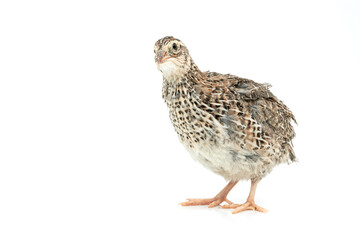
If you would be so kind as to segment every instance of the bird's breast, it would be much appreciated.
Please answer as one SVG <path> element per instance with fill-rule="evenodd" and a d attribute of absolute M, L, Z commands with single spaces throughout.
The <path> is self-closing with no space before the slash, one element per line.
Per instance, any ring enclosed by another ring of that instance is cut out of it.
<path fill-rule="evenodd" d="M 201 103 L 198 98 L 197 93 L 183 85 L 181 85 L 174 88 L 167 89 L 167 96 L 165 100 L 169 109 L 170 118 L 175 129 L 179 137 L 181 142 L 190 148 L 194 148 L 197 145 L 213 145 L 223 140 L 221 137 L 221 126 L 212 115 L 201 109 Z"/>

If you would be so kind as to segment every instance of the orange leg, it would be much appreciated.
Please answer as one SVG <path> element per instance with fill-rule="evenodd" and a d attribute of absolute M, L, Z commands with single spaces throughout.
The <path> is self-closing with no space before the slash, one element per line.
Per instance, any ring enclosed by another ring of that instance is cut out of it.
<path fill-rule="evenodd" d="M 207 207 L 211 208 L 219 205 L 223 202 L 225 201 L 230 205 L 234 204 L 226 198 L 228 194 L 231 190 L 237 183 L 239 181 L 230 181 L 225 187 L 224 189 L 217 194 L 214 198 L 202 199 L 186 199 L 189 201 L 181 203 L 179 203 L 183 206 L 187 206 L 206 205 L 210 205 Z"/>
<path fill-rule="evenodd" d="M 222 206 L 220 207 L 225 208 L 232 208 L 236 209 L 232 212 L 233 214 L 241 212 L 247 210 L 255 210 L 261 212 L 267 212 L 267 210 L 255 204 L 254 199 L 257 185 L 259 181 L 255 181 L 253 179 L 251 182 L 251 187 L 249 195 L 246 202 L 243 204 L 230 204 Z"/>

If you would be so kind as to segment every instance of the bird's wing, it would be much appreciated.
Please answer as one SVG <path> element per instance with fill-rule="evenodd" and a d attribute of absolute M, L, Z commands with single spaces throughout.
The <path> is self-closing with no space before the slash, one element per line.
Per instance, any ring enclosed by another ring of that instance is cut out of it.
<path fill-rule="evenodd" d="M 271 137 L 276 139 L 281 143 L 290 142 L 296 134 L 291 124 L 291 120 L 296 121 L 294 116 L 287 106 L 273 95 L 269 89 L 270 84 L 260 84 L 248 79 L 240 78 L 229 74 L 225 75 L 211 72 L 204 72 L 205 80 L 202 84 L 195 86 L 195 90 L 201 94 L 198 95 L 202 98 L 202 102 L 210 108 L 209 112 L 220 121 L 235 124 L 237 128 L 254 128 L 251 132 L 255 132 L 264 139 Z"/>

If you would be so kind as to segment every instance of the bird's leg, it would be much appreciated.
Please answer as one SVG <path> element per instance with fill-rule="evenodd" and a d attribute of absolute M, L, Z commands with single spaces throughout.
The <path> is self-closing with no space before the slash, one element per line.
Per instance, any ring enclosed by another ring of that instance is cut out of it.
<path fill-rule="evenodd" d="M 232 208 L 236 209 L 232 212 L 233 214 L 241 212 L 247 210 L 255 210 L 261 212 L 267 212 L 267 210 L 255 204 L 254 199 L 257 185 L 259 181 L 260 180 L 251 180 L 251 187 L 249 195 L 246 202 L 243 204 L 230 204 L 222 206 L 222 208 Z"/>
<path fill-rule="evenodd" d="M 236 185 L 238 181 L 230 181 L 215 197 L 206 199 L 186 199 L 189 201 L 181 203 L 179 203 L 183 206 L 187 206 L 206 205 L 210 205 L 207 207 L 211 208 L 219 205 L 223 202 L 225 201 L 229 204 L 234 204 L 226 198 L 231 189 Z"/>

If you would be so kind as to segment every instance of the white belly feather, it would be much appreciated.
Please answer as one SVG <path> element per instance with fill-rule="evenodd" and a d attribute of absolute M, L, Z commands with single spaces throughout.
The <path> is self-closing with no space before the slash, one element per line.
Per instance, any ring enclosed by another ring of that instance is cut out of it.
<path fill-rule="evenodd" d="M 246 180 L 268 174 L 272 169 L 274 165 L 268 162 L 266 163 L 261 159 L 251 158 L 253 153 L 240 148 L 235 149 L 231 146 L 218 146 L 218 147 L 203 145 L 197 145 L 192 148 L 188 147 L 186 143 L 184 143 L 185 148 L 188 150 L 193 159 L 194 159 L 210 170 L 222 176 L 227 180 Z"/>

